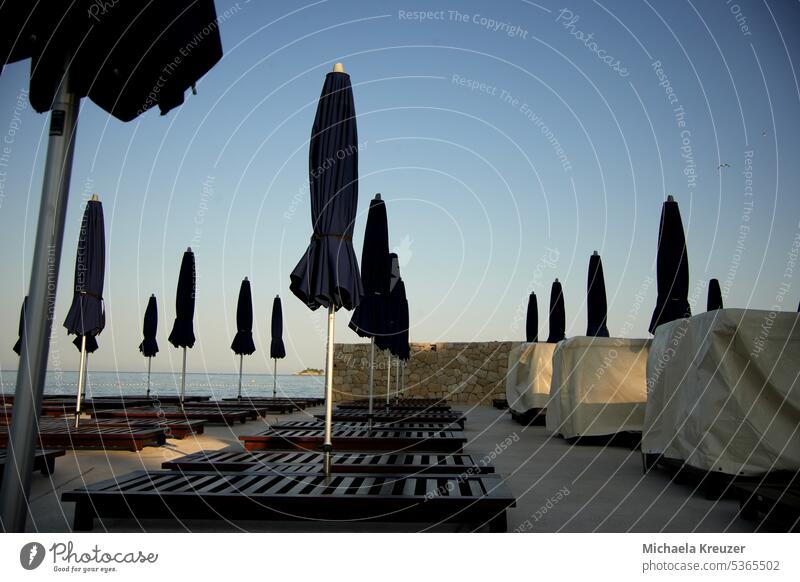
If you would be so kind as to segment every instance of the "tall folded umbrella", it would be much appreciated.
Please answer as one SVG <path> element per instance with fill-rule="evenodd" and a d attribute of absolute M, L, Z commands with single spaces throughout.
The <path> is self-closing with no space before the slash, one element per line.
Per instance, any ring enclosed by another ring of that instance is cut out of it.
<path fill-rule="evenodd" d="M 707 299 L 707 311 L 723 309 L 723 299 L 719 282 L 716 278 L 712 278 L 709 282 L 709 285 Z"/>
<path fill-rule="evenodd" d="M 234 353 L 240 356 L 238 395 L 241 400 L 243 355 L 252 355 L 256 350 L 252 336 L 253 316 L 251 289 L 250 282 L 246 276 L 241 284 L 238 298 L 236 318 L 237 324 L 237 332 L 232 342 L 231 347 Z"/>
<path fill-rule="evenodd" d="M 587 292 L 587 336 L 594 337 L 609 337 L 609 332 L 607 326 L 607 303 L 603 269 L 601 257 L 595 250 L 593 254 L 590 258 L 588 271 Z"/>
<path fill-rule="evenodd" d="M 688 260 L 685 237 L 678 204 L 670 194 L 663 205 L 659 229 L 657 260 L 657 301 L 648 330 L 653 333 L 660 324 L 691 316 L 691 310 L 688 302 L 689 274 Z"/>
<path fill-rule="evenodd" d="M 328 308 L 328 331 L 327 335 L 325 432 L 323 445 L 326 475 L 330 475 L 332 420 L 333 353 L 335 310 L 342 307 L 351 310 L 359 304 L 363 291 L 356 258 L 351 241 L 358 203 L 358 143 L 355 110 L 350 77 L 344 71 L 342 65 L 337 63 L 332 72 L 327 74 L 318 105 L 309 146 L 309 172 L 313 234 L 309 246 L 290 276 L 290 290 L 312 310 L 322 306 Z"/>
<path fill-rule="evenodd" d="M 546 343 L 556 343 L 565 339 L 565 310 L 563 294 L 561 283 L 556 278 L 551 288 L 549 319 L 549 335 Z"/>
<path fill-rule="evenodd" d="M 375 345 L 380 349 L 387 350 L 387 377 L 385 405 L 388 408 L 390 402 L 391 386 L 392 355 L 397 351 L 398 340 L 396 334 L 399 327 L 399 315 L 400 295 L 399 286 L 402 281 L 400 272 L 399 259 L 397 253 L 389 253 L 390 272 L 389 283 L 389 292 L 386 301 L 386 333 L 375 337 Z"/>
<path fill-rule="evenodd" d="M 55 302 L 80 100 L 86 95 L 120 120 L 131 120 L 156 104 L 163 113 L 180 104 L 186 91 L 222 57 L 219 29 L 213 0 L 155 0 L 145 3 L 118 2 L 109 10 L 95 0 L 78 0 L 69 3 L 33 2 L 26 0 L 6 0 L 0 4 L 0 19 L 6 32 L 0 39 L 0 70 L 5 63 L 31 58 L 29 99 L 36 112 L 52 111 L 39 212 L 28 294 L 30 298 L 15 397 L 15 411 L 8 438 L 9 463 L 17 470 L 4 472 L 0 516 L 5 532 L 24 531 L 37 434 L 36 423 L 42 402 L 52 324 L 50 308 Z"/>
<path fill-rule="evenodd" d="M 21 354 L 21 346 L 23 339 L 25 324 L 25 315 L 28 299 L 25 295 L 20 311 L 18 335 L 18 339 L 12 349 L 19 355 Z"/>
<path fill-rule="evenodd" d="M 284 343 L 282 338 L 283 328 L 282 305 L 279 295 L 274 298 L 271 319 L 271 334 L 270 357 L 273 361 L 273 398 L 277 397 L 277 360 L 285 358 L 286 354 Z"/>
<path fill-rule="evenodd" d="M 149 398 L 150 392 L 151 364 L 153 356 L 154 358 L 159 350 L 156 338 L 158 322 L 157 302 L 155 294 L 151 294 L 145 311 L 142 330 L 143 334 L 143 339 L 139 346 L 139 351 L 147 358 L 148 362 L 147 390 L 146 394 Z"/>
<path fill-rule="evenodd" d="M 396 315 L 394 316 L 395 328 L 395 342 L 393 354 L 397 357 L 397 362 L 395 384 L 395 393 L 399 397 L 401 390 L 400 375 L 401 377 L 401 367 L 410 359 L 409 330 L 410 325 L 409 308 L 404 281 L 401 278 L 396 287 L 395 292 L 398 296 Z"/>
<path fill-rule="evenodd" d="M 355 309 L 349 325 L 360 337 L 370 337 L 370 351 L 368 381 L 368 424 L 371 429 L 373 414 L 375 337 L 388 335 L 389 325 L 387 309 L 390 278 L 390 271 L 388 225 L 386 206 L 379 192 L 370 203 L 367 219 L 361 258 L 361 276 L 364 293 L 360 303 Z"/>
<path fill-rule="evenodd" d="M 193 330 L 193 321 L 195 306 L 195 287 L 196 283 L 195 258 L 190 246 L 185 252 L 182 259 L 176 293 L 176 317 L 168 340 L 175 348 L 183 348 L 183 358 L 180 401 L 183 405 L 185 394 L 187 348 L 192 348 L 195 342 L 195 336 Z"/>
<path fill-rule="evenodd" d="M 530 292 L 527 308 L 526 319 L 526 342 L 538 342 L 538 304 L 535 292 Z"/>
<path fill-rule="evenodd" d="M 105 264 L 105 245 L 104 222 L 102 204 L 94 194 L 92 199 L 87 202 L 81 225 L 76 259 L 73 300 L 63 325 L 69 334 L 75 334 L 81 337 L 81 351 L 76 408 L 76 428 L 79 424 L 82 396 L 86 370 L 87 337 L 92 338 L 102 332 L 105 325 L 105 315 L 103 299 Z"/>

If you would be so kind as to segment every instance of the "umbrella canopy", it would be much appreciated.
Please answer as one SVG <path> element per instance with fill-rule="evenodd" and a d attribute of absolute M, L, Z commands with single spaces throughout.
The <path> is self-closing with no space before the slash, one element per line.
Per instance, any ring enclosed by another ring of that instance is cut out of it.
<path fill-rule="evenodd" d="M 712 278 L 709 282 L 707 301 L 707 311 L 717 310 L 723 308 L 723 301 L 719 282 L 716 278 Z"/>
<path fill-rule="evenodd" d="M 657 257 L 657 301 L 648 330 L 653 333 L 660 324 L 691 316 L 691 311 L 688 301 L 689 277 L 688 259 L 684 232 L 678 204 L 670 195 L 663 205 L 661 216 Z"/>
<path fill-rule="evenodd" d="M 399 295 L 394 293 L 401 279 L 398 255 L 392 252 L 388 256 L 389 274 L 389 282 L 388 291 L 384 308 L 385 312 L 384 316 L 385 324 L 384 333 L 374 336 L 376 346 L 380 349 L 387 349 L 392 351 L 395 344 L 395 331 L 397 328 L 396 318 L 398 313 L 399 301 Z"/>
<path fill-rule="evenodd" d="M 526 316 L 526 342 L 538 342 L 538 301 L 535 292 L 530 292 Z"/>
<path fill-rule="evenodd" d="M 101 201 L 92 199 L 88 202 L 84 212 L 80 231 L 75 268 L 73 300 L 64 323 L 64 326 L 69 334 L 92 336 L 99 334 L 105 326 L 105 316 L 103 298 L 105 263 L 105 243 L 103 211 Z"/>
<path fill-rule="evenodd" d="M 565 339 L 565 308 L 562 287 L 560 282 L 556 279 L 551 288 L 549 319 L 549 335 L 546 343 L 556 343 Z"/>
<path fill-rule="evenodd" d="M 309 163 L 311 206 L 313 233 L 309 246 L 290 276 L 290 290 L 312 310 L 322 307 L 344 308 L 351 310 L 357 306 L 363 293 L 358 265 L 352 243 L 352 236 L 358 201 L 358 144 L 355 111 L 350 77 L 347 73 L 335 71 L 327 74 L 320 98 L 312 130 L 309 152 Z"/>
<path fill-rule="evenodd" d="M 590 258 L 588 271 L 587 294 L 587 336 L 594 337 L 609 337 L 609 332 L 607 326 L 607 302 L 602 261 L 600 255 L 595 252 Z"/>
<path fill-rule="evenodd" d="M 409 314 L 409 307 L 404 282 L 401 278 L 395 289 L 395 293 L 398 297 L 395 319 L 395 345 L 392 353 L 401 360 L 407 361 L 410 357 L 409 332 L 410 321 Z"/>
<path fill-rule="evenodd" d="M 283 329 L 282 304 L 279 296 L 274 297 L 271 319 L 271 334 L 270 359 L 282 359 L 287 355 L 282 337 Z"/>
<path fill-rule="evenodd" d="M 18 335 L 18 339 L 13 348 L 14 352 L 20 355 L 21 353 L 21 348 L 22 338 L 24 333 L 25 321 L 25 314 L 27 306 L 28 298 L 29 297 L 25 296 L 21 307 L 19 320 Z"/>
<path fill-rule="evenodd" d="M 99 346 L 95 336 L 91 335 L 86 336 L 86 353 L 90 354 L 96 351 Z M 73 345 L 81 352 L 82 346 L 83 335 L 77 335 L 73 341 Z"/>
<path fill-rule="evenodd" d="M 176 295 L 176 316 L 172 330 L 168 339 L 171 344 L 176 347 L 192 348 L 195 342 L 195 336 L 193 330 L 193 321 L 195 306 L 195 257 L 190 247 L 183 255 L 178 281 Z"/>
<path fill-rule="evenodd" d="M 27 0 L 6 0 L 0 8 L 0 18 L 10 32 L 0 42 L 0 57 L 3 63 L 31 58 L 30 102 L 36 111 L 43 112 L 50 109 L 62 78 L 66 55 L 70 61 L 70 90 L 81 97 L 88 96 L 103 109 L 123 121 L 129 121 L 157 104 L 163 114 L 182 103 L 184 92 L 221 59 L 222 53 L 214 0 L 156 0 L 148 2 L 115 2 L 109 7 L 95 0 L 72 0 L 68 2 L 31 2 Z"/>
<path fill-rule="evenodd" d="M 370 203 L 364 237 L 361 260 L 361 277 L 364 294 L 359 305 L 354 310 L 349 327 L 361 337 L 373 337 L 379 335 L 385 335 L 388 331 L 387 303 L 390 281 L 390 271 L 387 212 L 385 203 L 378 194 Z"/>
<path fill-rule="evenodd" d="M 251 288 L 249 280 L 245 277 L 241 284 L 238 298 L 236 318 L 237 322 L 237 332 L 231 344 L 231 348 L 236 355 L 251 355 L 256 349 L 253 340 L 252 332 L 253 320 L 253 312 L 251 292 Z"/>
<path fill-rule="evenodd" d="M 155 357 L 159 350 L 156 338 L 158 321 L 157 302 L 155 295 L 151 295 L 149 299 L 148 304 L 145 311 L 142 330 L 143 334 L 143 340 L 139 346 L 139 351 L 146 357 Z"/>

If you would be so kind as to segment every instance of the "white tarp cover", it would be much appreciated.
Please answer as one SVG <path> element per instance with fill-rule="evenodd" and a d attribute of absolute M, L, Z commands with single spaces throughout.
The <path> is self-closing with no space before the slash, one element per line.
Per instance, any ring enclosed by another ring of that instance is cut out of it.
<path fill-rule="evenodd" d="M 800 470 L 800 387 L 797 382 L 800 371 L 800 317 L 798 313 L 735 309 L 723 309 L 658 326 L 648 361 L 648 399 L 642 450 L 685 462 L 692 467 L 735 475 L 757 475 L 774 470 Z"/>
<path fill-rule="evenodd" d="M 566 438 L 610 435 L 621 432 L 641 432 L 644 420 L 646 393 L 646 362 L 650 340 L 617 338 L 573 337 L 558 343 L 553 355 L 553 374 L 550 392 L 550 403 L 547 409 L 546 422 L 547 429 Z"/>
<path fill-rule="evenodd" d="M 552 358 L 556 343 L 522 343 L 513 347 L 509 352 L 508 367 L 508 373 L 506 377 L 506 394 L 509 407 L 516 412 L 524 413 L 531 409 L 542 409 L 547 407 L 552 373 Z"/>

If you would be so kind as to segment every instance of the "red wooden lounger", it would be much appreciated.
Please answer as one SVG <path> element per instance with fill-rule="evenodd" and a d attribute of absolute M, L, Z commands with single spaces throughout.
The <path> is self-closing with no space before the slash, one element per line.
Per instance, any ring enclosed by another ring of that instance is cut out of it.
<path fill-rule="evenodd" d="M 389 451 L 400 452 L 423 451 L 461 453 L 467 439 L 448 431 L 380 431 L 370 432 L 365 429 L 347 429 L 334 427 L 332 442 L 334 449 L 349 451 Z M 269 429 L 257 435 L 243 435 L 239 437 L 247 450 L 288 449 L 319 450 L 323 441 L 323 432 L 315 429 L 300 429 L 277 431 Z"/>
<path fill-rule="evenodd" d="M 203 420 L 209 423 L 232 425 L 237 422 L 244 423 L 253 418 L 253 412 L 239 409 L 225 410 L 206 408 L 194 408 L 188 406 L 182 409 L 180 407 L 142 408 L 96 411 L 92 416 L 96 418 L 108 418 L 175 419 Z"/>
<path fill-rule="evenodd" d="M 62 494 L 62 502 L 75 502 L 74 530 L 92 530 L 95 518 L 175 519 L 256 520 L 297 520 L 410 522 L 434 525 L 443 522 L 467 523 L 477 527 L 488 526 L 493 533 L 507 531 L 506 509 L 515 506 L 515 500 L 497 474 L 412 476 L 406 475 L 345 474 L 332 475 L 329 480 L 318 474 L 277 474 L 273 472 L 215 472 L 137 471 L 123 477 L 119 477 Z"/>
<path fill-rule="evenodd" d="M 418 422 L 417 421 L 404 423 L 374 423 L 372 427 L 372 431 L 397 430 L 433 430 L 460 431 L 464 428 L 456 422 Z M 309 429 L 324 430 L 325 425 L 323 420 L 311 420 L 285 421 L 268 426 L 274 430 Z M 369 427 L 368 422 L 338 422 L 334 425 L 341 428 L 360 429 L 365 429 Z"/>
<path fill-rule="evenodd" d="M 34 460 L 33 470 L 38 471 L 45 476 L 52 474 L 54 470 L 56 457 L 65 456 L 65 451 L 56 449 L 36 449 Z M 5 466 L 7 462 L 7 450 L 3 447 L 0 451 L 0 478 L 2 477 Z"/>
<path fill-rule="evenodd" d="M 402 413 L 396 412 L 377 412 L 373 415 L 373 419 L 376 424 L 386 424 L 410 422 L 454 422 L 459 424 L 463 428 L 467 419 L 463 414 L 454 411 L 446 412 L 435 412 L 407 411 Z M 366 410 L 349 410 L 347 411 L 334 411 L 333 416 L 333 422 L 366 422 L 368 417 Z M 315 418 L 324 420 L 324 414 L 316 414 Z"/>
<path fill-rule="evenodd" d="M 382 453 L 334 453 L 332 459 L 332 471 L 339 473 L 379 473 L 412 474 L 430 473 L 443 474 L 471 474 L 494 473 L 495 469 L 492 465 L 484 462 L 477 462 L 468 454 L 420 453 Z M 282 472 L 313 472 L 322 470 L 323 453 L 311 452 L 277 452 L 228 450 L 217 451 L 199 451 L 161 464 L 163 469 L 187 471 L 255 471 L 266 469 Z"/>
<path fill-rule="evenodd" d="M 451 410 L 450 405 L 439 403 L 424 403 L 422 404 L 404 404 L 396 405 L 391 403 L 388 407 L 388 411 L 421 411 L 442 412 Z M 363 404 L 359 402 L 353 403 L 341 403 L 337 405 L 337 410 L 368 410 L 368 404 Z M 380 402 L 373 402 L 373 408 L 375 411 L 387 409 L 384 403 Z"/>
<path fill-rule="evenodd" d="M 204 432 L 205 420 L 167 419 L 148 419 L 116 418 L 103 418 L 81 419 L 80 426 L 126 426 L 136 429 L 161 428 L 167 438 L 181 439 L 193 434 L 200 434 Z M 74 426 L 74 418 L 64 418 L 40 417 L 39 422 L 40 427 L 44 426 L 50 428 L 63 428 L 68 429 Z M 5 416 L 0 413 L 0 424 L 11 424 L 11 416 Z"/>
<path fill-rule="evenodd" d="M 68 422 L 63 426 L 41 426 L 39 430 L 39 443 L 42 448 L 91 449 L 100 450 L 113 449 L 137 451 L 146 446 L 158 446 L 164 444 L 165 440 L 164 430 L 159 428 L 146 429 L 132 428 L 120 426 L 82 426 L 77 429 Z M 8 440 L 8 425 L 0 425 L 0 447 L 5 447 Z"/>

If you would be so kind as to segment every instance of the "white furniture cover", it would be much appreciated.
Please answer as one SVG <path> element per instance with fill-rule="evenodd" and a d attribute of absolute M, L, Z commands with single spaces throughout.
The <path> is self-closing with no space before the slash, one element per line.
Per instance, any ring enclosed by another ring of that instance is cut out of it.
<path fill-rule="evenodd" d="M 621 432 L 640 432 L 643 428 L 646 394 L 646 364 L 648 351 L 651 340 L 618 338 L 574 337 L 558 343 L 553 355 L 553 374 L 550 392 L 550 403 L 547 409 L 546 422 L 547 429 L 566 438 L 610 435 Z"/>
<path fill-rule="evenodd" d="M 533 343 L 522 343 L 512 348 L 509 353 L 508 364 L 508 373 L 506 377 L 506 396 L 509 407 L 516 412 L 524 413 L 531 409 L 542 409 L 547 407 L 552 373 L 552 357 L 556 344 L 535 342 Z"/>
<path fill-rule="evenodd" d="M 735 475 L 757 475 L 774 470 L 800 470 L 800 317 L 798 313 L 734 309 L 723 309 L 658 326 L 648 362 L 648 383 L 650 394 L 647 406 L 642 448 L 645 453 L 658 454 L 685 462 L 692 467 Z"/>

